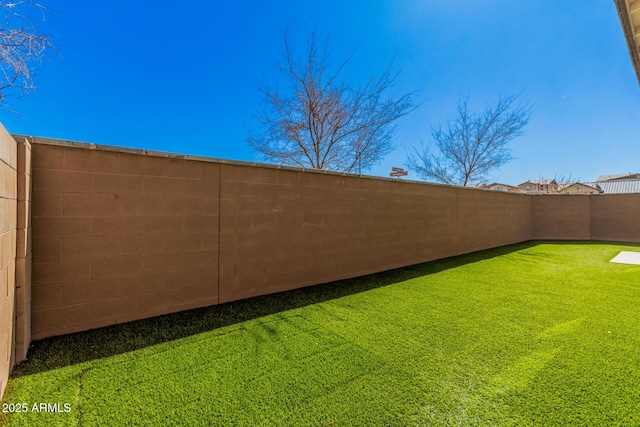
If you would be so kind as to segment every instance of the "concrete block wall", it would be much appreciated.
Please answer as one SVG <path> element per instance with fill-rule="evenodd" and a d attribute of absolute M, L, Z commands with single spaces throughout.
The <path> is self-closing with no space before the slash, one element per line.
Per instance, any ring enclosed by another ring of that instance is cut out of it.
<path fill-rule="evenodd" d="M 15 339 L 15 359 L 16 363 L 20 362 L 25 359 L 31 339 L 31 288 L 32 266 L 32 251 L 31 238 L 32 234 L 31 219 L 31 144 L 27 138 L 16 137 L 18 158 L 17 169 L 17 225 L 15 291 Z"/>
<path fill-rule="evenodd" d="M 595 194 L 591 195 L 537 195 L 531 196 L 533 200 L 533 239 L 564 240 L 588 240 L 630 242 L 640 242 L 640 194 Z"/>
<path fill-rule="evenodd" d="M 243 166 L 222 165 L 221 188 L 220 277 L 220 302 L 224 302 L 367 274 L 531 239 L 531 202 L 529 196 L 378 179 L 361 179 L 357 177 Z"/>
<path fill-rule="evenodd" d="M 211 162 L 195 162 L 169 156 L 150 156 L 132 152 L 104 150 L 88 144 L 81 145 L 33 138 L 32 193 L 33 253 L 32 306 L 32 338 L 37 339 L 218 303 L 217 267 L 218 263 L 219 165 Z"/>
<path fill-rule="evenodd" d="M 17 143 L 0 124 L 0 398 L 5 388 L 9 375 L 14 364 L 15 356 L 15 295 L 17 219 L 17 168 L 18 162 Z"/>
<path fill-rule="evenodd" d="M 621 214 L 619 207 L 638 199 L 615 199 L 618 207 L 610 208 L 606 201 L 593 210 L 598 218 L 592 222 L 591 196 L 536 196 L 450 187 L 385 179 L 362 179 L 355 176 L 196 158 L 33 138 L 33 255 L 32 336 L 36 339 L 197 307 L 221 303 L 375 272 L 532 239 L 580 239 L 621 237 L 621 231 L 611 227 L 611 221 L 639 229 L 632 214 Z"/>
<path fill-rule="evenodd" d="M 12 364 L 25 358 L 30 340 L 52 336 L 341 279 L 533 239 L 556 239 L 640 241 L 640 195 L 528 195 L 450 187 L 386 179 L 364 179 L 349 175 L 316 172 L 54 140 L 10 136 L 0 128 L 0 228 L 0 384 L 3 388 Z"/>
<path fill-rule="evenodd" d="M 456 210 L 457 202 L 456 189 L 387 180 L 365 179 L 349 176 L 236 165 L 222 165 L 221 186 L 220 275 L 220 302 L 224 302 L 301 287 L 408 265 L 456 254 Z"/>
<path fill-rule="evenodd" d="M 603 195 L 595 195 L 590 198 L 590 238 L 596 240 L 616 241 L 627 242 L 640 242 L 640 194 L 616 195 Z"/>
<path fill-rule="evenodd" d="M 483 191 L 461 188 L 458 190 L 458 228 L 457 232 L 458 244 L 458 254 L 462 254 L 530 240 L 532 236 L 532 205 L 531 197 L 527 195 L 487 190 Z"/>
<path fill-rule="evenodd" d="M 591 238 L 590 226 L 591 222 L 591 204 L 592 196 L 588 195 L 554 195 L 532 195 L 533 211 L 533 239 L 540 239 L 587 240 Z"/>

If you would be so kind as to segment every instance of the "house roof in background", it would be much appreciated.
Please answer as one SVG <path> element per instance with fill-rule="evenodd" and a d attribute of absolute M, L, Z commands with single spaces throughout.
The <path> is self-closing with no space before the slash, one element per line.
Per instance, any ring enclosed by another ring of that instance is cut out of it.
<path fill-rule="evenodd" d="M 628 173 L 624 174 L 601 175 L 596 179 L 597 182 L 614 180 L 625 179 L 640 179 L 640 173 Z"/>
<path fill-rule="evenodd" d="M 521 185 L 529 183 L 537 185 L 548 185 L 554 183 L 556 183 L 555 179 L 542 179 L 538 180 L 528 180 L 518 185 Z"/>
<path fill-rule="evenodd" d="M 559 184 L 558 189 L 558 191 L 561 191 L 570 187 L 575 186 L 580 186 L 580 185 L 592 188 L 595 190 L 598 190 L 595 183 L 594 183 L 593 183 L 573 182 L 575 183 L 569 183 Z"/>
<path fill-rule="evenodd" d="M 614 0 L 627 43 L 631 59 L 639 83 L 640 85 L 640 0 Z"/>
<path fill-rule="evenodd" d="M 506 184 L 498 182 L 493 182 L 495 183 L 488 184 L 487 187 L 502 186 L 509 188 L 515 189 L 519 189 L 517 188 L 519 187 L 508 184 Z"/>
<path fill-rule="evenodd" d="M 605 194 L 623 194 L 640 193 L 640 179 L 632 179 L 628 180 L 618 180 L 595 182 L 586 182 L 582 184 L 591 186 L 595 186 L 595 188 L 600 189 Z"/>

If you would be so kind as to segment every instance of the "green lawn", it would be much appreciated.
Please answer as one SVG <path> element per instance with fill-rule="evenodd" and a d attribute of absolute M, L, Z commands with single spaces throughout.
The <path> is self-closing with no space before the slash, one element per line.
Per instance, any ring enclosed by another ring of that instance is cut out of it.
<path fill-rule="evenodd" d="M 19 426 L 183 426 L 282 425 L 317 426 L 492 425 L 593 426 L 640 425 L 640 266 L 608 263 L 620 250 L 640 251 L 640 246 L 591 243 L 560 243 L 534 242 L 491 250 L 360 278 L 37 342 L 30 351 L 29 360 L 16 368 L 4 398 L 4 403 L 27 403 L 28 414 L 0 414 L 0 425 Z M 70 403 L 70 413 L 32 413 L 33 403 Z"/>

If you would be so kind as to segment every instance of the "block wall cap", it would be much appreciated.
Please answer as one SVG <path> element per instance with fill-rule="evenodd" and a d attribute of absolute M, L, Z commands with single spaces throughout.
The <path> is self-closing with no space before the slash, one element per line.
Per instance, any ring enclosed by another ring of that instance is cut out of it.
<path fill-rule="evenodd" d="M 20 135 L 14 134 L 13 138 L 26 138 L 33 144 L 57 146 L 123 153 L 187 160 L 230 165 L 256 167 L 270 169 L 286 170 L 338 176 L 376 180 L 407 184 L 406 183 L 449 188 L 455 188 L 467 190 L 496 192 L 492 190 L 458 186 L 427 182 L 408 179 L 402 179 L 363 175 L 332 171 L 312 169 L 263 163 L 224 159 L 209 157 L 175 153 L 98 144 L 49 138 Z M 519 195 L 516 192 L 510 194 Z"/>

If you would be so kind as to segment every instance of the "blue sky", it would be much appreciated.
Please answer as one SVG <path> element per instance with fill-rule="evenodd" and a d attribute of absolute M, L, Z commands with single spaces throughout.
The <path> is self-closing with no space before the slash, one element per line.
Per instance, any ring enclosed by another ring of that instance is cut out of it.
<path fill-rule="evenodd" d="M 0 121 L 13 133 L 249 161 L 259 160 L 245 142 L 248 129 L 256 129 L 253 119 L 261 102 L 255 84 L 277 81 L 277 62 L 283 59 L 282 30 L 289 25 L 295 46 L 304 47 L 306 29 L 331 36 L 336 62 L 357 46 L 356 52 L 346 72 L 354 86 L 383 70 L 392 57 L 401 73 L 396 88 L 400 91 L 419 90 L 420 107 L 399 121 L 395 151 L 368 173 L 387 177 L 392 166 L 404 166 L 407 149 L 429 139 L 431 126 L 451 117 L 459 93 L 470 93 L 470 104 L 480 109 L 501 94 L 519 92 L 534 105 L 534 114 L 523 136 L 511 142 L 515 160 L 494 173 L 494 181 L 516 184 L 525 180 L 561 176 L 591 180 L 602 174 L 640 172 L 640 94 L 613 0 L 554 1 L 472 0 L 455 1 L 393 0 L 260 1 L 232 0 L 183 2 L 114 0 L 100 3 L 74 0 L 43 3 L 54 9 L 39 26 L 53 35 L 57 49 L 35 74 L 36 91 L 10 104 L 19 113 L 0 111 Z"/>

